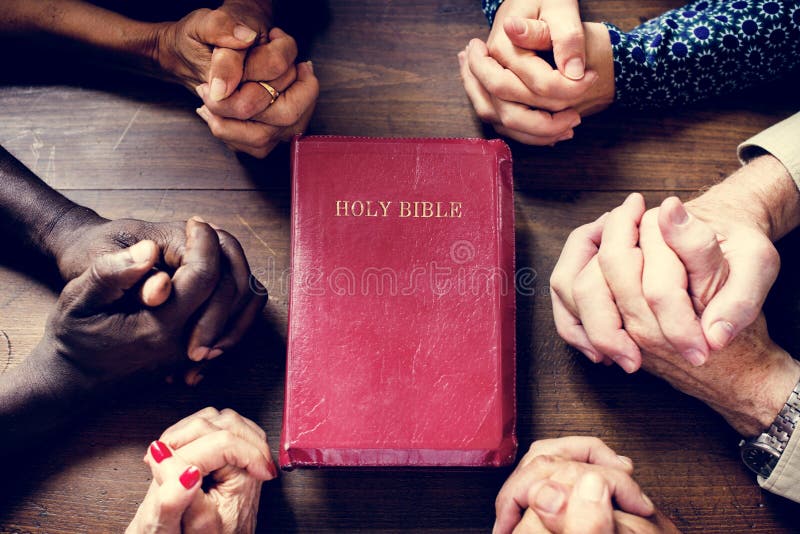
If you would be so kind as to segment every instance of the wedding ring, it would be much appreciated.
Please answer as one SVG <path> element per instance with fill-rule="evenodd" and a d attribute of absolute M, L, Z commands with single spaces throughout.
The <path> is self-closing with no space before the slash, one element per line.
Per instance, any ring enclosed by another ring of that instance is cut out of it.
<path fill-rule="evenodd" d="M 263 87 L 271 96 L 271 100 L 269 105 L 272 105 L 277 99 L 280 95 L 280 92 L 266 82 L 262 81 L 256 82 Z"/>

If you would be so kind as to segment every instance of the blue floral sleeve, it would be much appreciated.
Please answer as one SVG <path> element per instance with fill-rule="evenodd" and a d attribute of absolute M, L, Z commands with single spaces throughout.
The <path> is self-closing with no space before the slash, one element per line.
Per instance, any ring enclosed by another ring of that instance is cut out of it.
<path fill-rule="evenodd" d="M 700 0 L 664 14 L 641 25 L 627 33 L 606 22 L 613 49 L 616 93 L 615 100 L 618 104 L 636 108 L 648 108 L 681 105 L 718 95 L 735 92 L 759 83 L 777 79 L 800 66 L 800 0 Z M 484 12 L 491 23 L 502 0 L 482 0 Z"/>
<path fill-rule="evenodd" d="M 490 26 L 493 24 L 494 18 L 497 10 L 501 4 L 502 4 L 503 0 L 482 0 L 482 8 L 484 13 L 488 20 Z"/>
<path fill-rule="evenodd" d="M 614 56 L 616 102 L 629 107 L 642 108 L 681 105 L 710 97 L 740 90 L 758 83 L 779 78 L 800 65 L 800 0 L 737 0 L 715 1 L 701 0 L 664 14 L 626 33 L 607 23 Z"/>

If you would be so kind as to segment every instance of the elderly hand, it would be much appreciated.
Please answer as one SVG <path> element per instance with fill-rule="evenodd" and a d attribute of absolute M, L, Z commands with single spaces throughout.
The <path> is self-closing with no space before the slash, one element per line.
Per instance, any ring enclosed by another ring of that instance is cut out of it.
<path fill-rule="evenodd" d="M 149 273 L 139 292 L 141 299 L 146 306 L 158 306 L 168 299 L 172 287 L 180 281 L 183 285 L 182 292 L 192 292 L 203 306 L 192 318 L 185 352 L 192 361 L 212 359 L 229 350 L 239 342 L 262 309 L 267 298 L 266 291 L 251 273 L 249 264 L 240 243 L 230 233 L 194 218 L 185 223 L 156 223 L 131 219 L 107 220 L 95 216 L 60 232 L 61 246 L 54 247 L 59 268 L 65 280 L 74 279 L 87 269 L 96 258 L 132 245 L 140 240 L 152 240 L 160 250 L 155 259 L 155 266 L 160 270 Z M 191 268 L 192 275 L 182 280 L 177 279 L 183 265 Z M 179 295 L 172 295 L 176 299 L 185 298 Z"/>
<path fill-rule="evenodd" d="M 159 31 L 156 61 L 169 76 L 198 94 L 205 102 L 197 112 L 208 124 L 213 134 L 224 141 L 230 148 L 258 157 L 265 157 L 277 143 L 303 131 L 310 119 L 318 92 L 318 85 L 311 66 L 295 68 L 297 49 L 295 40 L 278 28 L 271 28 L 271 3 L 251 0 L 229 0 L 216 10 L 201 9 L 191 13 L 176 23 L 162 25 Z M 256 82 L 266 82 L 282 94 L 272 106 L 272 96 Z M 267 107 L 275 108 L 267 113 Z"/>
<path fill-rule="evenodd" d="M 581 116 L 599 111 L 612 103 L 614 92 L 613 60 L 608 32 L 601 24 L 581 24 L 577 2 L 525 2 L 508 0 L 499 7 L 487 44 L 474 38 L 465 51 L 458 55 L 465 89 L 478 115 L 482 120 L 492 123 L 498 132 L 523 143 L 540 145 L 549 144 L 572 138 Z M 559 70 L 554 69 L 536 51 L 552 50 Z"/>
<path fill-rule="evenodd" d="M 228 409 L 220 411 L 210 407 L 189 416 L 166 430 L 159 439 L 151 444 L 144 459 L 153 473 L 153 480 L 147 494 L 126 532 L 130 534 L 147 533 L 159 534 L 200 533 L 242 534 L 255 532 L 255 528 L 262 482 L 276 478 L 277 470 L 271 456 L 264 432 L 257 424 Z M 200 482 L 206 476 L 205 489 Z"/>
<path fill-rule="evenodd" d="M 204 105 L 197 110 L 198 115 L 206 122 L 214 135 L 222 140 L 231 148 L 260 158 L 264 157 L 281 141 L 287 141 L 296 135 L 303 133 L 309 122 L 319 93 L 319 84 L 310 61 L 297 65 L 295 79 L 292 65 L 292 76 L 283 76 L 269 84 L 281 93 L 274 102 L 271 94 L 255 81 L 267 79 L 270 74 L 247 74 L 251 64 L 248 58 L 244 83 L 229 98 L 219 101 L 212 98 L 212 88 L 206 83 L 197 88 L 198 95 L 203 99 Z M 276 27 L 269 34 L 276 41 L 292 39 Z"/>
<path fill-rule="evenodd" d="M 755 435 L 772 422 L 800 375 L 800 365 L 770 340 L 762 315 L 725 348 L 713 351 L 708 358 L 698 356 L 696 343 L 706 343 L 700 321 L 695 312 L 701 314 L 717 296 L 722 296 L 733 278 L 733 267 L 727 260 L 741 250 L 731 241 L 723 241 L 704 223 L 688 216 L 677 199 L 667 199 L 658 211 L 645 212 L 641 195 L 633 194 L 609 215 L 573 234 L 567 244 L 551 281 L 557 328 L 564 339 L 578 346 L 595 362 L 609 356 L 630 373 L 640 365 L 678 389 L 705 402 L 723 416 L 733 428 L 745 435 Z M 590 248 L 598 246 L 600 251 L 594 256 Z"/>
<path fill-rule="evenodd" d="M 694 365 L 703 365 L 710 350 L 723 348 L 740 331 L 754 321 L 778 272 L 779 258 L 768 237 L 741 217 L 732 217 L 718 209 L 707 224 L 690 215 L 677 198 L 667 199 L 659 209 L 646 212 L 642 195 L 633 194 L 609 216 L 574 231 L 567 242 L 551 279 L 555 320 L 561 336 L 595 361 L 610 357 L 631 373 L 641 364 L 640 348 L 652 352 L 673 351 Z M 662 335 L 666 344 L 654 343 L 651 338 L 661 339 Z"/>
<path fill-rule="evenodd" d="M 560 532 L 572 533 L 615 532 L 614 526 L 622 524 L 645 526 L 650 529 L 634 531 L 649 532 L 662 532 L 655 525 L 669 526 L 670 522 L 658 514 L 650 500 L 632 478 L 633 464 L 629 458 L 618 455 L 600 440 L 592 437 L 571 436 L 562 438 L 541 440 L 534 443 L 499 492 L 495 505 L 497 517 L 493 533 L 528 532 Z M 611 501 L 613 497 L 620 509 L 614 511 Z"/>
<path fill-rule="evenodd" d="M 641 195 L 633 195 L 609 217 L 603 217 L 574 231 L 567 241 L 551 278 L 554 316 L 559 335 L 596 362 L 615 360 L 629 373 L 638 369 L 641 359 L 639 348 L 630 334 L 640 330 L 639 338 L 646 340 L 657 329 L 676 352 L 695 365 L 703 364 L 711 350 L 723 348 L 759 316 L 764 300 L 778 273 L 780 260 L 771 242 L 800 225 L 800 195 L 789 173 L 776 158 L 766 154 L 753 160 L 723 182 L 683 206 L 678 199 L 667 199 L 660 208 L 646 212 Z M 578 301 L 582 302 L 583 312 L 578 310 Z"/>

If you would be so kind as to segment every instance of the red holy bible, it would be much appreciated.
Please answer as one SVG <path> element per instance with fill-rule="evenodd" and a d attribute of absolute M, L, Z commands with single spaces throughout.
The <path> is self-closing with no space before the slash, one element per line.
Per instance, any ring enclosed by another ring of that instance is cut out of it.
<path fill-rule="evenodd" d="M 295 139 L 292 151 L 292 270 L 289 313 L 287 374 L 280 462 L 283 469 L 304 466 L 498 466 L 510 464 L 516 455 L 515 414 L 515 317 L 514 216 L 511 154 L 506 144 L 499 140 L 459 139 L 380 139 L 312 136 Z"/>

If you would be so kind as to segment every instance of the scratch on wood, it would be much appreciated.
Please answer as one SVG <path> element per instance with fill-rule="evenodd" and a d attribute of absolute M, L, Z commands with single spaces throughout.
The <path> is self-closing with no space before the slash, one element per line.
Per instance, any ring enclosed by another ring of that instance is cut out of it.
<path fill-rule="evenodd" d="M 0 373 L 1 374 L 5 373 L 8 369 L 11 363 L 13 350 L 12 349 L 12 344 L 9 337 L 5 331 L 1 330 L 0 329 L 0 333 L 5 339 L 7 347 L 7 357 L 5 365 L 3 369 Z"/>
<path fill-rule="evenodd" d="M 272 248 L 257 234 L 251 226 L 241 215 L 237 214 L 237 217 L 242 224 L 251 232 L 256 239 L 264 245 L 273 256 L 276 256 L 276 254 Z"/>
<path fill-rule="evenodd" d="M 115 151 L 121 143 L 127 134 L 133 124 L 137 118 L 143 106 L 140 105 L 135 112 L 119 138 L 111 151 Z"/>

